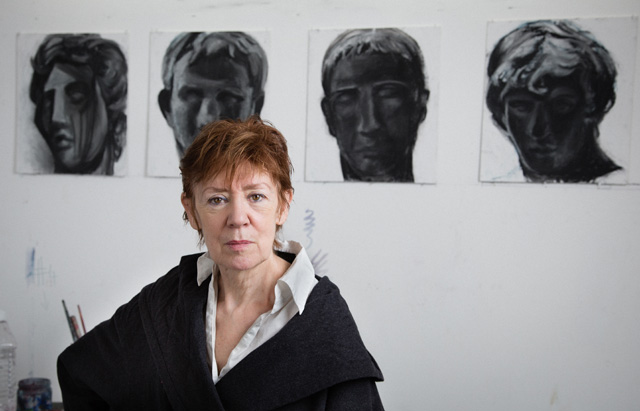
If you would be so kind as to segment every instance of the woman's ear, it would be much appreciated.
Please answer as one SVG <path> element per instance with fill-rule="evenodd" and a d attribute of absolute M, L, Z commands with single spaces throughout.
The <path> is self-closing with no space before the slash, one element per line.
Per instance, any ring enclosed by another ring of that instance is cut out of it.
<path fill-rule="evenodd" d="M 278 226 L 282 226 L 287 219 L 291 202 L 292 202 L 293 195 L 293 191 L 292 190 L 288 190 L 284 193 L 285 195 L 286 204 L 280 204 L 279 215 L 277 219 L 276 218 L 276 223 Z"/>
<path fill-rule="evenodd" d="M 193 229 L 200 231 L 200 226 L 195 209 L 193 202 L 194 202 L 192 198 L 186 196 L 184 192 L 181 195 L 181 202 L 183 206 L 185 213 L 186 218 Z"/>

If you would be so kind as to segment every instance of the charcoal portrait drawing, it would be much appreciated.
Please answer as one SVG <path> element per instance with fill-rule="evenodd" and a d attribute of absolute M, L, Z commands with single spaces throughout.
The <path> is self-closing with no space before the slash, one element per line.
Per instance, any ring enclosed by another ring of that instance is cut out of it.
<path fill-rule="evenodd" d="M 53 173 L 114 175 L 114 165 L 120 158 L 126 145 L 127 61 L 118 43 L 95 34 L 51 34 L 46 36 L 30 59 L 33 72 L 29 84 L 29 97 L 35 108 L 33 122 L 50 152 Z"/>
<path fill-rule="evenodd" d="M 336 140 L 340 153 L 341 168 L 345 181 L 413 182 L 413 154 L 419 126 L 426 119 L 429 91 L 426 86 L 423 57 L 418 43 L 406 33 L 397 28 L 383 29 L 366 29 L 345 31 L 331 43 L 325 54 L 322 67 L 322 84 L 324 92 L 321 107 L 330 133 Z"/>
<path fill-rule="evenodd" d="M 486 104 L 494 124 L 515 148 L 523 178 L 529 182 L 561 182 L 570 183 L 593 182 L 602 177 L 622 171 L 623 167 L 599 145 L 599 125 L 616 102 L 617 74 L 616 63 L 608 49 L 591 33 L 571 20 L 554 21 L 543 20 L 526 22 L 502 37 L 494 47 L 488 59 Z"/>
<path fill-rule="evenodd" d="M 265 98 L 265 87 L 268 69 L 267 57 L 263 48 L 253 36 L 242 32 L 183 32 L 174 37 L 166 48 L 162 61 L 162 88 L 157 95 L 158 106 L 167 126 L 171 129 L 175 148 L 168 175 L 178 176 L 178 161 L 203 126 L 212 121 L 220 119 L 245 119 L 251 115 L 261 113 Z M 150 174 L 163 175 L 163 171 L 157 172 L 151 171 Z"/>

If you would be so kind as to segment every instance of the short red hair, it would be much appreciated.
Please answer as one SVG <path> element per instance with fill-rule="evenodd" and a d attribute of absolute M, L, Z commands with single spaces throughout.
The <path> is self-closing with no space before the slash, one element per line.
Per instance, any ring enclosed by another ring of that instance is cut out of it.
<path fill-rule="evenodd" d="M 214 177 L 224 172 L 228 181 L 232 181 L 239 167 L 249 166 L 257 171 L 262 171 L 268 174 L 274 182 L 278 191 L 280 206 L 288 206 L 288 200 L 287 193 L 294 191 L 291 182 L 293 166 L 289 157 L 286 140 L 282 134 L 268 122 L 262 120 L 258 115 L 254 115 L 245 120 L 223 120 L 215 121 L 203 127 L 193 142 L 188 148 L 180 162 L 183 187 L 183 196 L 187 198 L 194 198 L 193 189 L 196 184 Z M 182 215 L 184 220 L 189 221 L 186 212 Z M 202 230 L 198 229 L 200 239 L 203 240 Z"/>

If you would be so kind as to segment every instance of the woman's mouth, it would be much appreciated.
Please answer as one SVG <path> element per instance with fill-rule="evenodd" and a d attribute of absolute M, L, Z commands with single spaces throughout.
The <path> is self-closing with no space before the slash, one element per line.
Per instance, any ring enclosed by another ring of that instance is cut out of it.
<path fill-rule="evenodd" d="M 247 248 L 253 242 L 246 240 L 233 240 L 226 243 L 224 244 L 233 250 L 236 251 L 241 251 Z"/>

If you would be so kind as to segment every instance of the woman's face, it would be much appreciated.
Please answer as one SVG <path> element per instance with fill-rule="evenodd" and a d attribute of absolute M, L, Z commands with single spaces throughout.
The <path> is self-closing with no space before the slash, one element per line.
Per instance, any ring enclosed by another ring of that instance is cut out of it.
<path fill-rule="evenodd" d="M 214 177 L 195 186 L 193 192 L 193 198 L 186 198 L 183 193 L 182 202 L 192 227 L 202 230 L 204 240 L 211 257 L 220 268 L 222 272 L 251 270 L 265 264 L 269 264 L 269 260 L 274 257 L 273 248 L 276 232 L 276 225 L 283 225 L 288 215 L 288 204 L 279 204 L 278 188 L 268 173 L 258 171 L 248 166 L 238 168 L 234 181 L 227 181 L 224 171 Z M 287 201 L 291 201 L 292 193 L 287 193 Z"/>

